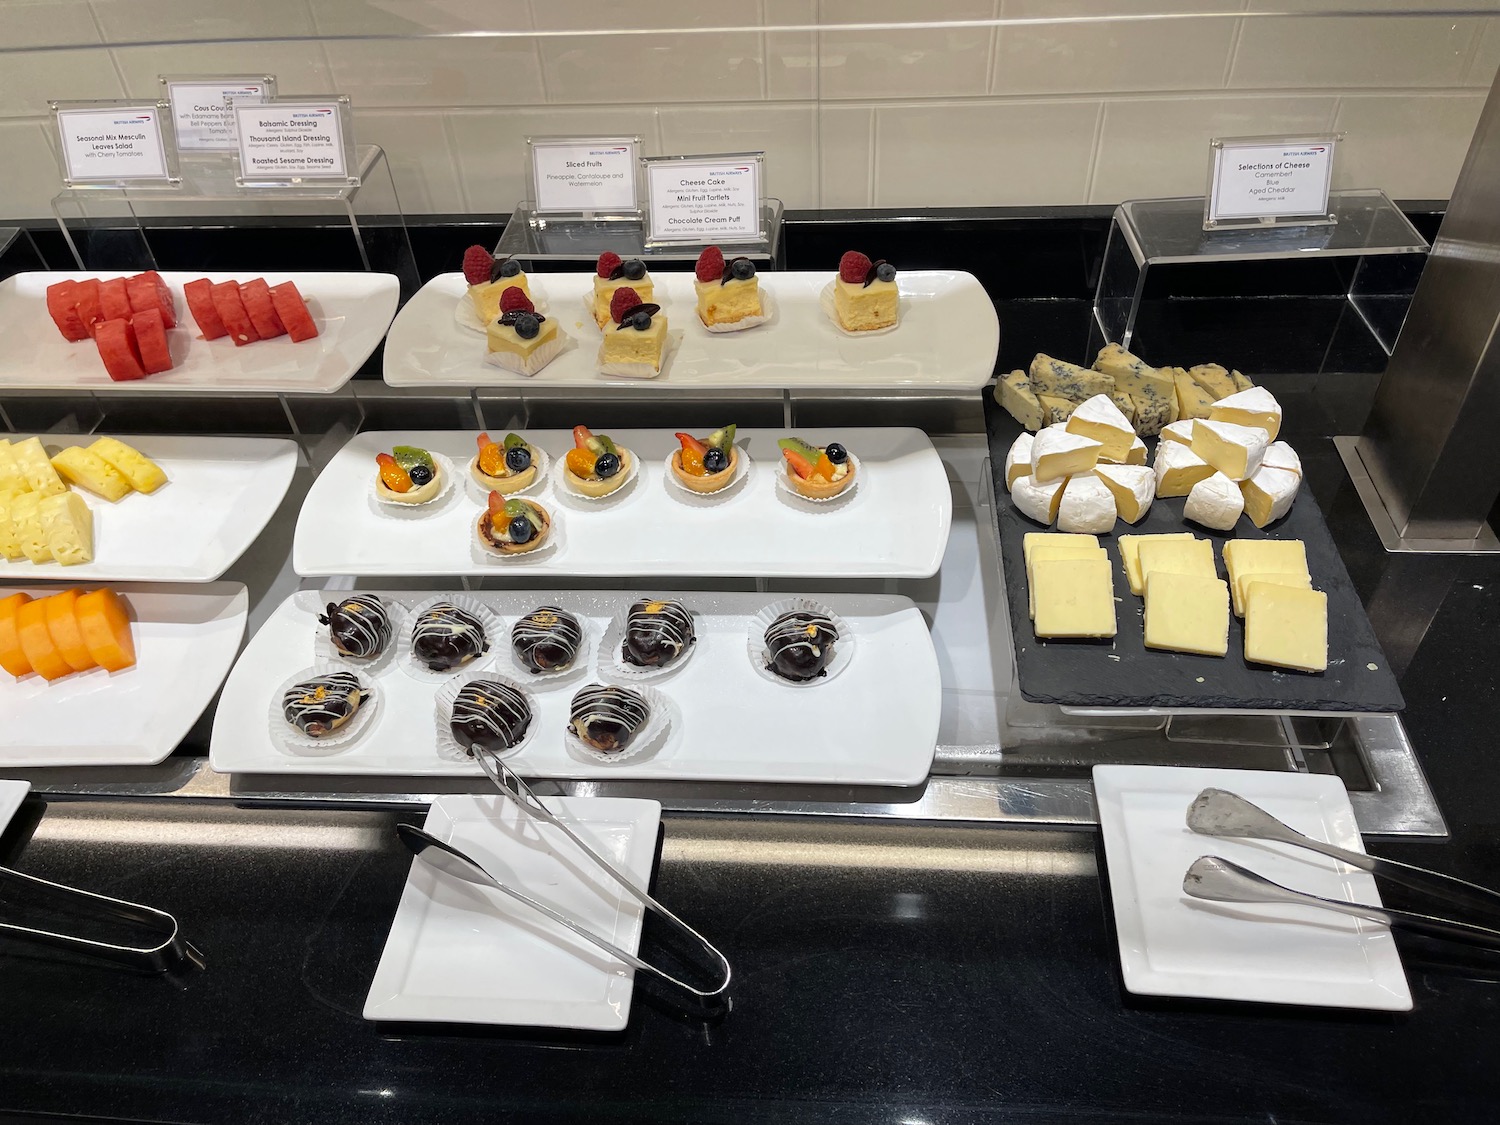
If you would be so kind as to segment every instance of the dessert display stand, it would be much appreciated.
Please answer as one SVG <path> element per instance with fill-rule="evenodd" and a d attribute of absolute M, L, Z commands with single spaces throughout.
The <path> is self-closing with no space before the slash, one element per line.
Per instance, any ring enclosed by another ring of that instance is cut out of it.
<path fill-rule="evenodd" d="M 1429 245 L 1400 209 L 1379 189 L 1351 189 L 1329 193 L 1330 224 L 1203 231 L 1204 198 L 1195 197 L 1125 201 L 1115 209 L 1096 291 L 1089 355 L 1111 340 L 1132 351 L 1149 350 L 1149 342 L 1136 339 L 1143 307 L 1156 299 L 1163 268 L 1272 261 L 1308 263 L 1339 261 L 1346 307 L 1383 352 L 1389 356 L 1424 263 Z"/>
<path fill-rule="evenodd" d="M 590 266 L 602 251 L 612 250 L 624 258 L 640 258 L 651 268 L 659 264 L 689 271 L 701 248 L 701 244 L 647 246 L 644 220 L 638 216 L 591 216 L 538 213 L 532 201 L 522 201 L 515 209 L 494 252 L 497 257 L 519 258 L 527 271 L 565 266 Z M 763 241 L 722 244 L 725 259 L 740 256 L 750 257 L 761 271 L 784 269 L 783 205 L 780 199 L 766 198 L 761 203 Z"/>

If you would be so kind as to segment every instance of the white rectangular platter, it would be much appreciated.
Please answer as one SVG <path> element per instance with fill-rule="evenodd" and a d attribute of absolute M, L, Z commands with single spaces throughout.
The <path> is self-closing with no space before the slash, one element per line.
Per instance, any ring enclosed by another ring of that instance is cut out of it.
<path fill-rule="evenodd" d="M 0 670 L 0 715 L 4 715 L 4 737 L 0 739 L 0 769 L 64 766 L 141 765 L 159 763 L 173 751 L 219 689 L 235 658 L 245 631 L 248 603 L 246 588 L 237 583 L 216 583 L 196 586 L 122 585 L 113 587 L 131 610 L 137 665 L 114 674 L 97 668 L 49 683 L 34 674 L 19 680 Z M 58 588 L 0 585 L 0 598 L 22 591 L 42 598 Z"/>
<path fill-rule="evenodd" d="M 91 339 L 71 343 L 63 337 L 46 311 L 45 288 L 59 281 L 131 276 L 121 271 L 22 272 L 0 283 L 0 390 L 73 391 L 183 394 L 256 393 L 330 393 L 341 388 L 370 356 L 390 326 L 399 298 L 399 280 L 392 274 L 344 272 L 267 272 L 245 270 L 236 272 L 162 271 L 161 276 L 174 293 L 178 326 L 168 331 L 174 366 L 170 371 L 133 381 L 115 382 L 108 376 Z M 317 338 L 296 344 L 285 336 L 237 347 L 226 337 L 211 341 L 203 340 L 183 298 L 183 285 L 196 279 L 249 281 L 262 276 L 271 286 L 290 280 L 297 285 L 320 332 Z"/>
<path fill-rule="evenodd" d="M 555 547 L 504 559 L 482 552 L 475 543 L 475 526 L 483 510 L 482 493 L 468 481 L 467 466 L 475 452 L 475 434 L 467 431 L 367 432 L 355 436 L 330 462 L 310 489 L 297 523 L 293 559 L 295 572 L 305 576 L 356 575 L 379 576 L 598 575 L 867 578 L 932 576 L 941 564 L 952 519 L 951 492 L 944 467 L 926 435 L 912 428 L 797 431 L 814 443 L 842 442 L 859 461 L 859 479 L 851 494 L 823 505 L 785 496 L 774 481 L 784 464 L 775 441 L 790 431 L 741 430 L 736 443 L 751 463 L 748 477 L 716 497 L 691 497 L 667 482 L 666 457 L 679 446 L 671 431 L 610 430 L 610 437 L 639 456 L 640 475 L 607 500 L 591 501 L 562 494 L 555 477 L 525 497 L 539 500 L 554 518 Z M 417 510 L 396 512 L 374 500 L 375 456 L 397 444 L 415 444 L 448 456 L 460 478 L 446 496 Z M 567 431 L 527 431 L 525 438 L 549 454 L 554 472 L 574 442 Z"/>
<path fill-rule="evenodd" d="M 753 614 L 787 595 L 735 593 L 664 594 L 652 589 L 650 596 L 675 596 L 696 615 L 697 642 L 679 670 L 649 683 L 671 702 L 672 730 L 659 750 L 612 764 L 576 757 L 563 744 L 570 700 L 580 686 L 598 680 L 599 641 L 608 622 L 640 594 L 540 591 L 473 594 L 500 618 L 506 639 L 516 618 L 542 604 L 558 605 L 585 618 L 591 632 L 591 658 L 568 677 L 525 681 L 511 663 L 508 645 L 480 666 L 521 681 L 532 694 L 538 732 L 509 761 L 524 776 L 911 786 L 926 780 L 934 754 L 941 707 L 941 685 L 936 655 L 925 620 L 908 598 L 882 595 L 819 595 L 818 600 L 843 617 L 853 633 L 852 659 L 840 674 L 805 688 L 775 684 L 754 669 L 749 658 L 748 632 Z M 346 746 L 321 755 L 296 754 L 271 735 L 270 713 L 279 686 L 314 663 L 319 613 L 334 592 L 302 591 L 284 602 L 252 639 L 227 681 L 215 714 L 210 763 L 219 772 L 336 775 L 483 776 L 472 760 L 448 760 L 436 752 L 436 695 L 441 685 L 412 677 L 393 661 L 369 673 L 380 704 L 371 726 Z M 437 592 L 407 592 L 381 595 L 411 608 Z"/>
<path fill-rule="evenodd" d="M 155 461 L 168 476 L 168 483 L 152 494 L 130 493 L 115 504 L 81 491 L 94 516 L 94 561 L 66 568 L 54 562 L 0 561 L 0 579 L 16 582 L 55 580 L 71 582 L 104 581 L 160 581 L 205 582 L 219 578 L 257 538 L 284 499 L 297 465 L 297 445 L 288 439 L 232 437 L 123 435 L 120 439 Z M 50 455 L 69 445 L 88 445 L 96 435 L 39 434 Z"/>
<path fill-rule="evenodd" d="M 548 388 L 635 385 L 646 387 L 818 390 L 859 388 L 973 391 L 993 377 L 999 341 L 999 322 L 993 303 L 974 275 L 958 271 L 928 270 L 899 273 L 900 319 L 895 329 L 856 336 L 842 332 L 823 309 L 820 294 L 837 276 L 831 271 L 760 272 L 760 286 L 772 301 L 772 320 L 745 331 L 710 333 L 698 319 L 692 271 L 653 272 L 654 301 L 662 305 L 672 334 L 680 334 L 661 375 L 648 381 L 599 375 L 596 362 L 601 333 L 585 310 L 584 297 L 592 298 L 592 272 L 528 274 L 539 312 L 555 317 L 573 344 L 532 378 L 487 364 L 484 332 L 460 324 L 454 309 L 468 288 L 462 273 L 443 274 L 431 280 L 402 308 L 391 327 L 384 355 L 384 379 L 390 386 L 521 386 L 544 394 Z"/>
<path fill-rule="evenodd" d="M 1209 903 L 1187 897 L 1182 885 L 1187 867 L 1202 855 L 1226 858 L 1285 886 L 1324 897 L 1378 905 L 1381 899 L 1371 875 L 1303 849 L 1281 844 L 1197 835 L 1186 827 L 1187 808 L 1204 788 L 1216 787 L 1239 794 L 1307 836 L 1358 852 L 1365 851 L 1347 792 L 1337 776 L 1188 767 L 1095 766 L 1093 776 L 1125 986 L 1139 994 L 1399 1011 L 1409 1010 L 1413 1004 L 1397 947 L 1388 927 L 1302 905 Z"/>
<path fill-rule="evenodd" d="M 425 862 L 414 861 L 364 1007 L 365 1019 L 515 1025 L 617 1031 L 627 1026 L 635 971 L 533 909 L 498 892 L 443 875 Z M 465 852 L 501 881 L 552 907 L 623 950 L 638 952 L 644 907 L 556 828 L 540 825 L 509 800 L 497 794 L 443 796 L 434 801 L 424 825 L 427 832 Z M 639 798 L 542 798 L 550 810 L 639 886 L 649 886 L 660 822 L 660 804 Z"/>

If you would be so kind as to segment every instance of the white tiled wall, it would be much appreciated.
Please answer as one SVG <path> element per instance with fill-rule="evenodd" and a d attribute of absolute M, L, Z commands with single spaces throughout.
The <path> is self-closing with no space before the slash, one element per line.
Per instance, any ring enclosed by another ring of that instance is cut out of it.
<path fill-rule="evenodd" d="M 934 0 L 754 0 L 734 6 L 679 0 L 620 6 L 585 0 L 0 0 L 0 218 L 41 218 L 57 183 L 45 113 L 48 98 L 153 97 L 160 72 L 271 72 L 286 93 L 345 92 L 355 104 L 358 139 L 387 148 L 408 213 L 504 212 L 526 194 L 523 143 L 527 134 L 641 133 L 648 152 L 767 150 L 768 189 L 794 208 L 1109 203 L 1132 197 L 1202 193 L 1210 136 L 1332 129 L 1348 132 L 1336 173 L 1341 186 L 1377 186 L 1400 198 L 1447 196 L 1500 60 L 1500 16 L 1445 16 L 1446 0 Z M 474 31 L 502 32 L 501 37 L 423 40 L 399 36 Z"/>

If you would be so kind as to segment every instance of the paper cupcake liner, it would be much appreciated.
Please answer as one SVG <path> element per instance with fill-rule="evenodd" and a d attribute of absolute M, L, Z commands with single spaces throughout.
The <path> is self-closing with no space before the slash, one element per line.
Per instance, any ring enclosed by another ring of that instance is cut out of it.
<path fill-rule="evenodd" d="M 518 754 L 534 741 L 540 722 L 536 701 L 525 685 L 508 676 L 491 671 L 470 672 L 466 670 L 464 674 L 450 677 L 436 693 L 434 716 L 436 731 L 436 749 L 439 757 L 451 761 L 468 762 L 474 759 L 469 749 L 460 745 L 451 733 L 451 713 L 458 694 L 465 685 L 476 680 L 487 680 L 501 683 L 517 690 L 525 697 L 531 712 L 531 720 L 521 740 L 514 746 L 500 754 L 500 758 L 509 758 Z"/>
<path fill-rule="evenodd" d="M 546 451 L 535 445 L 530 445 L 533 452 L 533 466 L 536 470 L 532 483 L 524 488 L 510 493 L 505 493 L 506 497 L 519 497 L 540 492 L 544 487 L 551 468 L 551 459 Z M 490 488 L 481 485 L 474 475 L 478 457 L 477 452 L 466 465 L 463 471 L 466 487 L 466 494 L 483 505 L 487 505 Z"/>
<path fill-rule="evenodd" d="M 666 696 L 648 685 L 605 685 L 624 687 L 645 699 L 649 709 L 648 721 L 625 750 L 613 753 L 605 753 L 588 746 L 577 737 L 569 720 L 564 730 L 564 744 L 570 753 L 584 760 L 602 763 L 611 766 L 657 753 L 665 746 L 678 722 L 676 711 Z M 594 685 L 585 683 L 579 691 Z"/>
<path fill-rule="evenodd" d="M 487 364 L 527 377 L 536 375 L 572 344 L 572 338 L 559 329 L 551 341 L 540 345 L 524 358 L 513 353 L 486 351 L 484 359 Z"/>
<path fill-rule="evenodd" d="M 480 318 L 466 291 L 457 298 L 454 308 L 454 319 L 459 326 L 481 334 L 487 333 L 487 326 Z M 531 300 L 536 311 L 545 315 L 547 314 L 547 300 L 533 285 L 531 293 Z"/>
<path fill-rule="evenodd" d="M 597 668 L 601 678 L 607 677 L 610 682 L 620 682 L 630 686 L 640 683 L 663 679 L 674 674 L 688 663 L 702 643 L 696 635 L 697 630 L 695 621 L 695 638 L 674 661 L 662 667 L 645 668 L 626 662 L 621 654 L 629 610 L 628 605 L 619 610 L 607 626 L 601 640 Z M 687 609 L 691 617 L 697 618 L 691 609 Z"/>
<path fill-rule="evenodd" d="M 553 473 L 555 482 L 555 491 L 558 496 L 588 504 L 600 503 L 618 498 L 630 488 L 640 471 L 640 458 L 634 451 L 626 449 L 630 453 L 628 466 L 624 470 L 625 480 L 611 492 L 599 497 L 589 496 L 576 490 L 569 480 L 566 465 L 566 457 L 562 457 L 557 460 Z"/>
<path fill-rule="evenodd" d="M 830 497 L 817 498 L 807 497 L 796 491 L 787 479 L 788 467 L 784 458 L 775 473 L 775 482 L 779 491 L 796 503 L 815 505 L 824 505 L 849 500 L 859 488 L 863 477 L 860 467 L 860 463 L 853 453 L 849 453 L 849 461 L 854 467 L 855 478 L 851 484 L 838 494 Z"/>
<path fill-rule="evenodd" d="M 841 673 L 852 660 L 856 637 L 847 622 L 825 605 L 809 598 L 790 598 L 771 603 L 751 618 L 747 636 L 749 659 L 756 672 L 763 678 L 780 686 L 791 688 L 813 688 L 828 682 Z M 832 658 L 826 668 L 826 674 L 807 681 L 792 681 L 779 676 L 768 668 L 770 656 L 765 644 L 765 632 L 782 613 L 805 611 L 820 613 L 831 619 L 838 633 Z"/>
<path fill-rule="evenodd" d="M 597 371 L 602 375 L 633 379 L 654 379 L 666 374 L 672 355 L 680 344 L 683 334 L 680 330 L 669 329 L 665 336 L 659 368 L 648 363 L 604 362 L 602 341 L 598 355 Z"/>
<path fill-rule="evenodd" d="M 541 672 L 534 672 L 522 662 L 511 641 L 512 630 L 525 614 L 507 620 L 505 631 L 508 668 L 505 661 L 497 662 L 497 666 L 521 684 L 549 684 L 575 675 L 589 667 L 591 654 L 596 643 L 595 629 L 589 617 L 569 610 L 578 621 L 582 631 L 582 640 L 573 661 L 565 668 Z"/>
<path fill-rule="evenodd" d="M 874 337 L 892 332 L 899 328 L 904 312 L 904 299 L 898 295 L 896 324 L 877 329 L 858 331 L 847 330 L 840 324 L 837 316 L 834 296 L 836 280 L 830 282 L 820 291 L 819 298 L 820 306 L 835 329 L 843 335 L 852 338 Z"/>
<path fill-rule="evenodd" d="M 407 675 L 420 681 L 432 683 L 443 683 L 454 677 L 489 666 L 507 639 L 498 619 L 482 601 L 461 591 L 428 597 L 410 609 L 402 631 L 398 638 L 396 665 Z M 434 671 L 415 658 L 412 649 L 412 632 L 423 613 L 439 603 L 451 604 L 472 614 L 483 624 L 489 649 L 471 662 L 447 671 Z"/>
<path fill-rule="evenodd" d="M 703 322 L 700 315 L 698 322 L 705 331 L 716 334 L 731 333 L 746 330 L 770 322 L 775 316 L 775 307 L 772 295 L 766 288 L 760 288 L 760 295 L 763 312 L 759 317 L 746 317 L 732 323 L 711 325 Z"/>
<path fill-rule="evenodd" d="M 673 469 L 673 461 L 679 450 L 669 454 L 664 463 L 664 473 L 668 490 L 676 499 L 689 503 L 696 501 L 716 503 L 728 498 L 728 494 L 749 477 L 753 464 L 746 450 L 738 447 L 738 459 L 735 469 L 726 482 L 712 492 L 698 492 L 681 483 Z"/>
<path fill-rule="evenodd" d="M 455 494 L 455 469 L 451 460 L 441 453 L 427 450 L 439 472 L 440 488 L 431 499 L 415 504 L 408 504 L 383 498 L 379 492 L 378 466 L 371 465 L 372 473 L 370 493 L 374 510 L 379 514 L 397 518 L 423 518 L 441 509 L 449 498 Z"/>
<path fill-rule="evenodd" d="M 328 626 L 318 624 L 314 644 L 314 658 L 316 663 L 342 663 L 369 674 L 382 671 L 394 662 L 399 643 L 399 639 L 408 627 L 406 608 L 388 596 L 382 596 L 381 601 L 385 608 L 391 627 L 391 639 L 379 656 L 372 658 L 359 658 L 340 653 L 333 645 Z M 353 590 L 338 592 L 338 597 L 324 597 L 319 606 L 319 615 L 326 611 L 327 603 L 351 596 L 361 591 Z"/>
<path fill-rule="evenodd" d="M 373 689 L 370 678 L 363 669 L 342 661 L 321 662 L 302 670 L 282 682 L 272 695 L 268 712 L 269 730 L 273 741 L 280 743 L 288 752 L 298 756 L 316 756 L 331 755 L 347 748 L 372 726 L 381 701 L 380 694 Z M 295 685 L 309 679 L 335 672 L 349 672 L 355 676 L 362 690 L 368 693 L 353 717 L 335 732 L 321 738 L 311 738 L 286 721 L 282 709 L 283 696 Z"/>
<path fill-rule="evenodd" d="M 541 545 L 530 551 L 517 554 L 502 553 L 494 549 L 481 535 L 479 529 L 480 516 L 475 516 L 471 521 L 471 553 L 475 561 L 482 564 L 495 564 L 501 566 L 524 566 L 530 560 L 547 559 L 560 548 L 564 537 L 562 521 L 558 517 L 555 505 L 546 508 L 551 521 L 547 537 Z"/>

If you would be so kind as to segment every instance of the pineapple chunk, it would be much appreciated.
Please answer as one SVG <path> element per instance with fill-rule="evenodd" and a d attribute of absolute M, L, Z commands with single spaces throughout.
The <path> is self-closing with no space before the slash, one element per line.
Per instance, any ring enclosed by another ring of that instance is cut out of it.
<path fill-rule="evenodd" d="M 51 556 L 62 566 L 76 565 L 93 561 L 93 514 L 80 495 L 71 491 L 42 500 L 40 504 L 41 527 Z"/>
<path fill-rule="evenodd" d="M 12 502 L 11 519 L 12 533 L 24 555 L 35 564 L 51 561 L 52 555 L 42 531 L 40 517 L 40 505 L 43 498 L 35 492 L 18 493 Z"/>
<path fill-rule="evenodd" d="M 92 450 L 74 446 L 65 449 L 52 458 L 52 466 L 64 480 L 71 484 L 88 490 L 114 503 L 133 490 L 130 481 L 112 465 Z"/>
<path fill-rule="evenodd" d="M 15 457 L 11 443 L 7 440 L 0 439 L 0 490 L 15 491 L 29 491 L 30 487 Z"/>
<path fill-rule="evenodd" d="M 151 493 L 167 482 L 167 476 L 155 463 L 138 451 L 115 438 L 100 437 L 87 448 L 110 465 L 126 478 L 134 489 L 143 493 Z"/>
<path fill-rule="evenodd" d="M 15 498 L 20 493 L 9 489 L 0 489 L 0 557 L 13 561 L 24 556 L 13 528 L 11 517 Z"/>
<path fill-rule="evenodd" d="M 31 437 L 12 446 L 12 451 L 29 488 L 40 496 L 49 496 L 66 492 L 66 487 L 53 467 L 39 438 Z"/>

